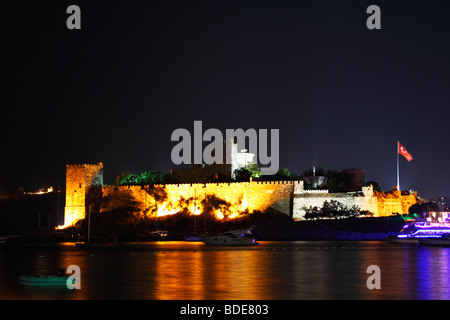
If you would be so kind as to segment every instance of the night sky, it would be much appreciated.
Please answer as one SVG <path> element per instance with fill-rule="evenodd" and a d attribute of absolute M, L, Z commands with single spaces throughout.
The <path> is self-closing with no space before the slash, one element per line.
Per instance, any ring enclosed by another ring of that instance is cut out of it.
<path fill-rule="evenodd" d="M 396 184 L 396 150 L 398 139 L 415 158 L 410 162 L 400 157 L 400 182 L 402 189 L 414 189 L 424 198 L 450 194 L 449 58 L 450 1 L 322 1 L 232 1 L 159 0 L 155 1 L 18 1 L 3 0 L 1 4 L 2 60 L 2 145 L 0 194 L 15 192 L 19 186 L 30 192 L 49 185 L 64 190 L 66 164 L 104 162 L 105 183 L 110 185 L 123 170 L 139 173 L 149 169 L 167 172 L 174 166 L 171 160 L 171 133 L 178 128 L 186 128 L 193 134 L 194 119 L 203 121 L 203 129 L 280 129 L 280 166 L 297 174 L 321 163 L 328 169 L 365 168 L 366 180 L 377 180 L 385 191 Z M 81 9 L 81 30 L 68 30 L 66 7 L 76 3 Z M 368 30 L 366 8 L 373 3 L 381 8 L 381 30 Z"/>

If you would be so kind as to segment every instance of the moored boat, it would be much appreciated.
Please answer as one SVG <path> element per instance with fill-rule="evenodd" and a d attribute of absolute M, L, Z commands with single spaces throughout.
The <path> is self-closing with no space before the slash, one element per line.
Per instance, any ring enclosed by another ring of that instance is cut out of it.
<path fill-rule="evenodd" d="M 139 237 L 139 241 L 162 241 L 167 240 L 168 235 L 168 231 L 158 230 L 154 231 L 148 231 L 145 233 L 140 235 Z"/>
<path fill-rule="evenodd" d="M 186 235 L 184 236 L 186 241 L 191 242 L 201 242 L 203 238 L 208 236 L 207 234 L 203 234 L 191 233 L 193 234 Z"/>
<path fill-rule="evenodd" d="M 53 276 L 55 275 L 21 275 L 18 280 L 20 284 L 28 286 L 56 286 L 67 285 L 68 276 L 66 275 L 59 275 Z M 75 283 L 75 279 L 74 278 L 73 283 Z"/>
<path fill-rule="evenodd" d="M 247 246 L 260 245 L 251 235 L 251 228 L 248 229 L 238 230 L 231 230 L 223 233 L 219 235 L 215 236 L 204 237 L 202 240 L 206 245 L 217 246 Z"/>

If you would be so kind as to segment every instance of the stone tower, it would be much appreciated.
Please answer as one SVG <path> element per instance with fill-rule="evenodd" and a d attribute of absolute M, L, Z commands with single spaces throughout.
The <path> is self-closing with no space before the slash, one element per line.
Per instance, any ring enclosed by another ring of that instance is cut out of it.
<path fill-rule="evenodd" d="M 86 212 L 86 195 L 88 192 L 90 187 L 94 185 L 103 185 L 103 163 L 99 162 L 96 164 L 80 164 L 66 165 L 66 199 L 65 204 L 64 225 L 59 228 L 63 228 L 72 226 L 79 220 L 85 218 Z"/>

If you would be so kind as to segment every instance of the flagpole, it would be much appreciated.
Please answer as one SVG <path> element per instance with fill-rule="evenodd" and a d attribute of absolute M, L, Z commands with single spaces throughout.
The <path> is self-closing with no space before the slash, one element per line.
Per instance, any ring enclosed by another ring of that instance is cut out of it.
<path fill-rule="evenodd" d="M 399 174 L 399 141 L 397 141 L 397 148 L 396 152 L 397 156 L 397 190 L 400 191 Z"/>

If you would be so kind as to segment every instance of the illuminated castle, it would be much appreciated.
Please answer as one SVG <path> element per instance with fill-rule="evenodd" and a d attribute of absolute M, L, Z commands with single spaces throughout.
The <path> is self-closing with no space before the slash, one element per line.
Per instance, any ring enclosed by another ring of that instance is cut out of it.
<path fill-rule="evenodd" d="M 305 210 L 311 206 L 321 207 L 325 201 L 335 200 L 350 208 L 355 205 L 361 209 L 372 212 L 374 216 L 388 216 L 394 213 L 404 214 L 408 212 L 408 208 L 417 202 L 416 193 L 402 192 L 394 190 L 387 192 L 374 192 L 372 186 L 362 187 L 360 191 L 336 193 L 330 193 L 326 190 L 305 190 L 303 181 L 263 181 L 212 183 L 189 183 L 146 186 L 112 186 L 103 184 L 103 163 L 93 164 L 66 165 L 66 198 L 64 226 L 59 228 L 69 227 L 86 216 L 86 196 L 91 186 L 101 186 L 102 197 L 124 194 L 134 197 L 139 205 L 141 213 L 148 212 L 151 207 L 158 217 L 179 212 L 187 202 L 182 200 L 190 200 L 192 208 L 188 208 L 192 214 L 200 214 L 202 210 L 199 206 L 206 197 L 214 196 L 226 202 L 227 208 L 216 209 L 214 213 L 218 219 L 223 218 L 226 210 L 228 218 L 239 217 L 242 212 L 251 213 L 255 211 L 265 212 L 269 209 L 283 213 L 298 221 L 304 219 Z M 161 189 L 167 196 L 162 202 L 157 203 L 156 198 L 151 195 Z M 195 199 L 195 208 L 192 204 L 192 199 Z"/>

